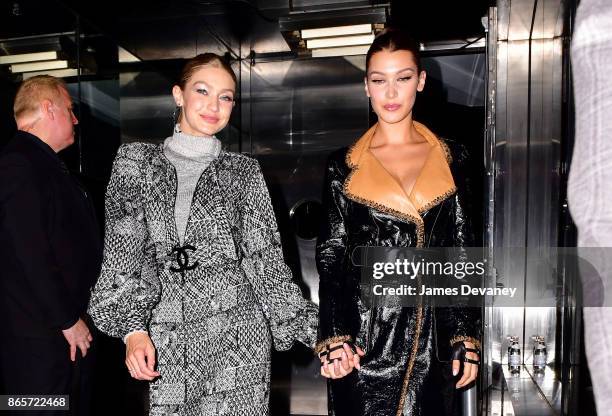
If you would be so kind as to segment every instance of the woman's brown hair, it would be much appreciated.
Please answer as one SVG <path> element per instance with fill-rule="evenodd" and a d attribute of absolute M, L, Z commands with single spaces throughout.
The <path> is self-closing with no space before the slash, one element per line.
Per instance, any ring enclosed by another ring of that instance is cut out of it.
<path fill-rule="evenodd" d="M 418 72 L 420 73 L 422 69 L 420 55 L 420 45 L 405 31 L 401 29 L 392 28 L 388 28 L 376 36 L 367 53 L 366 58 L 366 75 L 367 75 L 371 58 L 376 53 L 385 50 L 391 52 L 402 50 L 408 51 L 412 53 Z"/>
<path fill-rule="evenodd" d="M 231 76 L 236 86 L 237 84 L 237 79 L 233 70 L 225 58 L 214 53 L 209 52 L 197 55 L 186 62 L 181 72 L 179 80 L 177 84 L 183 91 L 190 79 L 196 71 L 205 66 L 211 66 L 223 69 Z"/>

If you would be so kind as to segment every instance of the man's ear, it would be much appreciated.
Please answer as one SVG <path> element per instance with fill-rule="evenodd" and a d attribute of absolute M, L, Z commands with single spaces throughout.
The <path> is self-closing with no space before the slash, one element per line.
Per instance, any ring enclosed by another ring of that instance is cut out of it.
<path fill-rule="evenodd" d="M 55 107 L 52 101 L 47 99 L 45 99 L 40 102 L 39 107 L 40 113 L 42 117 L 42 118 L 46 118 L 52 120 L 54 120 L 56 115 L 55 112 Z"/>

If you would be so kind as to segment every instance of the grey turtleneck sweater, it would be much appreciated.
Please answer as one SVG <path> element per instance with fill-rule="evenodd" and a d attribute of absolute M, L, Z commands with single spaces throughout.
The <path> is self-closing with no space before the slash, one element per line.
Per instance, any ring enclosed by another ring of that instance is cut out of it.
<path fill-rule="evenodd" d="M 177 231 L 181 244 L 183 244 L 185 232 L 193 196 L 198 181 L 203 171 L 208 167 L 212 160 L 216 159 L 219 155 L 221 150 L 221 142 L 215 137 L 207 137 L 193 136 L 180 132 L 175 131 L 173 135 L 164 141 L 164 154 L 176 168 L 178 185 L 175 206 L 175 218 Z"/>
<path fill-rule="evenodd" d="M 221 142 L 215 137 L 205 137 L 188 135 L 176 130 L 173 135 L 164 140 L 164 154 L 175 167 L 177 175 L 177 192 L 175 204 L 175 220 L 180 243 L 184 244 L 184 237 L 193 196 L 198 181 L 201 175 L 211 162 L 219 156 L 221 149 Z M 128 333 L 123 339 L 125 344 L 130 334 L 147 331 L 138 330 Z"/>

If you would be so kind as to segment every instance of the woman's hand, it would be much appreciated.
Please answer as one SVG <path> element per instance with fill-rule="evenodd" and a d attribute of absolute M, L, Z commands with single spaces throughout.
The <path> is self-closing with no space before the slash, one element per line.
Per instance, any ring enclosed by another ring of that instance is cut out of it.
<path fill-rule="evenodd" d="M 464 362 L 464 367 L 463 374 L 459 381 L 455 384 L 457 389 L 464 387 L 476 380 L 478 373 L 479 365 L 474 363 Z M 461 363 L 459 359 L 453 359 L 452 363 L 452 367 L 453 375 L 455 376 L 459 374 Z M 480 358 L 478 354 L 470 351 L 465 351 L 465 358 L 479 362 Z M 465 348 L 470 349 L 476 349 L 474 343 L 467 341 L 463 341 Z"/>
<path fill-rule="evenodd" d="M 360 369 L 360 357 L 365 355 L 364 351 L 360 348 L 356 346 L 356 353 L 353 352 L 348 343 L 337 343 L 329 345 L 331 349 L 342 344 L 343 348 L 335 350 L 330 353 L 330 357 L 324 355 L 320 357 L 321 363 L 321 375 L 327 378 L 336 379 L 342 378 L 352 372 L 353 368 Z M 333 361 L 333 364 L 329 364 L 328 361 Z"/>
<path fill-rule="evenodd" d="M 138 380 L 152 380 L 160 375 L 157 371 L 154 371 L 155 363 L 155 348 L 148 334 L 144 332 L 136 332 L 129 335 L 126 340 L 126 358 L 125 362 L 131 376 Z"/>

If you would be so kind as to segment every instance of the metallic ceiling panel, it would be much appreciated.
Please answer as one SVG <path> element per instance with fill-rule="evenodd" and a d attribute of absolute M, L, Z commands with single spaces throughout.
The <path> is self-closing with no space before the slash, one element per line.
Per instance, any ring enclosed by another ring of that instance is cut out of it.
<path fill-rule="evenodd" d="M 254 22 L 253 31 L 249 37 L 248 40 L 243 43 L 243 56 L 247 56 L 252 51 L 259 54 L 270 54 L 291 52 L 291 50 L 285 39 L 279 30 L 277 22 L 271 22 L 260 20 Z"/>

